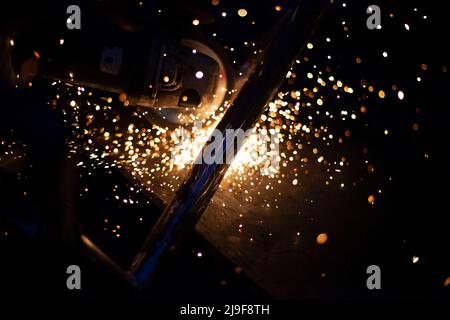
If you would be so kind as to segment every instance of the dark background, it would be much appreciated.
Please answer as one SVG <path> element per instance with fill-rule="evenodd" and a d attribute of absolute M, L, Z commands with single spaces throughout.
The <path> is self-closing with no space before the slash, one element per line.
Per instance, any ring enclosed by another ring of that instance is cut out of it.
<path fill-rule="evenodd" d="M 448 227 L 449 135 L 450 84 L 448 74 L 448 27 L 442 2 L 418 4 L 419 13 L 414 13 L 415 1 L 378 1 L 382 11 L 382 30 L 370 31 L 365 26 L 367 2 L 346 1 L 346 8 L 340 0 L 330 11 L 319 28 L 313 40 L 314 50 L 307 53 L 312 63 L 303 63 L 297 73 L 302 75 L 293 83 L 285 83 L 281 91 L 299 87 L 309 80 L 304 75 L 316 65 L 320 68 L 331 67 L 336 78 L 344 79 L 355 88 L 363 78 L 387 93 L 383 100 L 360 89 L 350 97 L 336 101 L 330 88 L 328 110 L 338 110 L 346 103 L 357 112 L 361 104 L 367 105 L 369 111 L 351 123 L 328 120 L 326 125 L 336 131 L 351 130 L 353 143 L 346 148 L 368 147 L 377 174 L 367 178 L 360 188 L 347 195 L 349 202 L 345 215 L 338 215 L 339 207 L 327 222 L 330 232 L 338 239 L 319 255 L 305 255 L 305 264 L 317 265 L 317 260 L 326 262 L 327 280 L 312 278 L 303 282 L 295 293 L 281 295 L 282 298 L 311 299 L 447 299 L 449 286 L 444 287 L 444 280 L 450 276 Z M 237 273 L 234 265 L 197 233 L 184 237 L 181 247 L 166 257 L 152 288 L 141 293 L 136 292 L 104 272 L 100 266 L 70 255 L 67 260 L 78 261 L 84 271 L 82 291 L 74 293 L 64 290 L 65 274 L 49 266 L 48 257 L 40 247 L 2 216 L 0 223 L 1 272 L 0 279 L 2 290 L 11 296 L 33 298 L 48 294 L 90 299 L 98 297 L 122 296 L 140 299 L 154 298 L 190 300 L 195 299 L 258 299 L 275 297 L 244 273 Z M 125 263 L 130 259 L 159 213 L 159 209 L 150 204 L 129 207 L 111 201 L 110 186 L 119 185 L 121 195 L 126 196 L 131 182 L 117 172 L 98 168 L 89 174 L 82 170 L 81 186 L 92 190 L 79 199 L 80 219 L 84 222 L 85 228 L 104 250 Z M 251 39 L 258 41 L 279 17 L 274 5 L 290 6 L 286 1 L 223 1 L 213 7 L 209 1 L 183 2 L 183 7 L 198 8 L 216 18 L 214 23 L 200 26 L 205 34 L 218 33 L 217 41 L 224 46 L 237 48 L 229 56 L 241 64 L 252 52 L 240 44 Z M 143 8 L 131 2 L 109 5 L 98 1 L 99 8 L 115 9 L 138 20 L 154 11 L 152 6 L 144 2 Z M 34 8 L 2 10 L 2 19 L 25 16 L 28 12 L 41 12 L 50 16 L 65 6 L 58 1 L 58 6 L 49 3 L 47 11 L 40 5 Z M 102 233 L 102 221 L 105 216 L 127 228 L 130 235 L 119 242 Z M 366 267 L 372 264 L 380 265 L 382 272 L 382 291 L 370 291 L 365 288 Z M 161 20 L 171 28 L 183 26 L 184 11 L 179 4 L 170 6 L 168 17 Z M 48 102 L 53 92 L 46 81 L 35 80 L 30 95 Z M 367 210 L 367 192 L 383 186 L 383 199 Z M 391 86 L 395 84 L 405 92 L 406 98 L 400 103 Z M 0 140 L 10 141 L 0 147 L 6 150 L 15 137 L 6 132 Z M 244 20 L 234 13 L 240 7 L 246 8 L 250 15 Z M 149 217 L 142 225 L 135 222 L 143 213 Z M 8 105 L 2 104 L 2 118 L 8 117 Z M 351 27 L 349 31 L 343 30 L 342 19 Z M 336 194 L 331 190 L 324 198 L 332 199 Z M 219 17 L 223 9 L 228 13 L 226 20 Z M 201 260 L 195 255 L 199 250 L 205 253 Z M 327 35 L 333 39 L 329 45 L 323 40 Z M 418 132 L 411 129 L 414 123 L 420 124 Z M 256 21 L 256 27 L 250 29 L 248 21 Z M 409 32 L 405 32 L 404 22 L 412 26 Z M 28 188 L 26 178 L 18 188 Z M 412 256 L 419 256 L 419 262 L 412 264 Z M 382 58 L 382 51 L 388 52 L 389 59 Z M 386 129 L 393 133 L 387 137 L 382 133 Z M 190 25 L 191 18 L 187 16 L 185 26 Z M 286 261 L 286 271 L 293 267 Z M 360 56 L 362 63 L 356 63 L 355 58 Z M 420 83 L 415 80 L 418 75 L 423 79 Z M 389 17 L 390 11 L 395 13 L 394 19 Z M 326 60 L 329 54 L 333 55 L 332 61 Z M 421 68 L 422 63 L 427 65 L 426 71 Z M 308 269 L 299 267 L 298 273 Z M 56 112 L 60 120 L 65 117 Z M 123 118 L 128 116 L 122 109 Z"/>

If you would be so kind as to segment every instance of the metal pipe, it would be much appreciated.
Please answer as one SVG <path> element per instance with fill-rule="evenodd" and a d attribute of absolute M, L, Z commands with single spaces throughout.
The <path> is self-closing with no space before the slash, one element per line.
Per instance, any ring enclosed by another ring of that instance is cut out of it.
<path fill-rule="evenodd" d="M 273 39 L 262 59 L 243 87 L 241 91 L 216 128 L 222 132 L 221 150 L 225 155 L 229 149 L 234 150 L 234 144 L 227 144 L 225 129 L 241 129 L 245 131 L 254 127 L 260 116 L 284 80 L 295 59 L 301 52 L 305 44 L 316 28 L 320 20 L 333 0 L 309 0 L 307 1 L 299 1 L 296 7 L 288 11 L 279 27 L 278 36 Z M 204 163 L 195 165 L 169 205 L 165 209 L 140 250 L 134 259 L 130 268 L 134 275 L 134 282 L 136 286 L 143 287 L 149 282 L 156 269 L 162 255 L 168 250 L 183 231 L 193 228 L 199 219 L 217 190 L 229 166 L 228 164 L 208 164 Z M 208 144 L 203 147 L 202 154 Z"/>

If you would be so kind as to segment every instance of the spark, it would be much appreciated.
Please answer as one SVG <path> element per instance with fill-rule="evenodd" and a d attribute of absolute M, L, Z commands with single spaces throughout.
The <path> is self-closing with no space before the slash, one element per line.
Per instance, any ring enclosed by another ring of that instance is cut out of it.
<path fill-rule="evenodd" d="M 328 235 L 325 233 L 321 233 L 317 236 L 316 241 L 319 245 L 321 245 L 325 244 L 328 240 Z"/>
<path fill-rule="evenodd" d="M 238 11 L 238 15 L 241 17 L 243 17 L 247 16 L 248 13 L 246 9 L 239 9 Z"/>
<path fill-rule="evenodd" d="M 204 75 L 202 71 L 197 71 L 195 75 L 197 79 L 202 79 Z"/>

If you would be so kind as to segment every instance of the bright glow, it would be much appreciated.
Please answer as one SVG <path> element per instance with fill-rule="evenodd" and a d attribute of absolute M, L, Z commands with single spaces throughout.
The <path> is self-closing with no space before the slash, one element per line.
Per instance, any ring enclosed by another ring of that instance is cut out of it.
<path fill-rule="evenodd" d="M 241 17 L 243 17 L 247 16 L 248 13 L 246 9 L 239 9 L 238 11 L 238 15 Z"/>
<path fill-rule="evenodd" d="M 202 79 L 204 75 L 202 71 L 197 71 L 195 75 L 197 77 L 195 78 Z"/>

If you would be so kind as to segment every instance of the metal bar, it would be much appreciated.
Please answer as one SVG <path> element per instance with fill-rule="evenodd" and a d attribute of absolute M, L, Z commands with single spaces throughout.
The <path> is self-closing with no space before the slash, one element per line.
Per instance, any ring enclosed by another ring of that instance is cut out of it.
<path fill-rule="evenodd" d="M 225 129 L 241 129 L 245 131 L 254 127 L 260 116 L 284 80 L 295 59 L 299 56 L 305 44 L 315 30 L 320 20 L 333 0 L 309 0 L 307 1 L 299 1 L 296 7 L 287 12 L 282 23 L 279 27 L 278 35 L 269 46 L 261 61 L 243 87 L 241 91 L 216 128 L 221 131 L 224 138 L 221 142 L 223 155 L 234 146 L 226 143 Z M 191 171 L 171 202 L 166 208 L 150 233 L 143 246 L 134 259 L 130 268 L 134 275 L 134 285 L 142 287 L 149 283 L 156 269 L 161 257 L 172 245 L 182 232 L 193 228 L 214 195 L 229 166 L 225 164 L 207 164 L 203 162 L 192 167 Z M 208 144 L 203 147 L 202 154 L 205 148 Z"/>
<path fill-rule="evenodd" d="M 89 258 L 99 262 L 120 279 L 124 280 L 127 283 L 129 283 L 133 276 L 129 271 L 122 268 L 112 259 L 92 242 L 85 234 L 81 234 L 80 239 L 82 245 L 81 248 L 81 252 L 89 257 Z"/>

